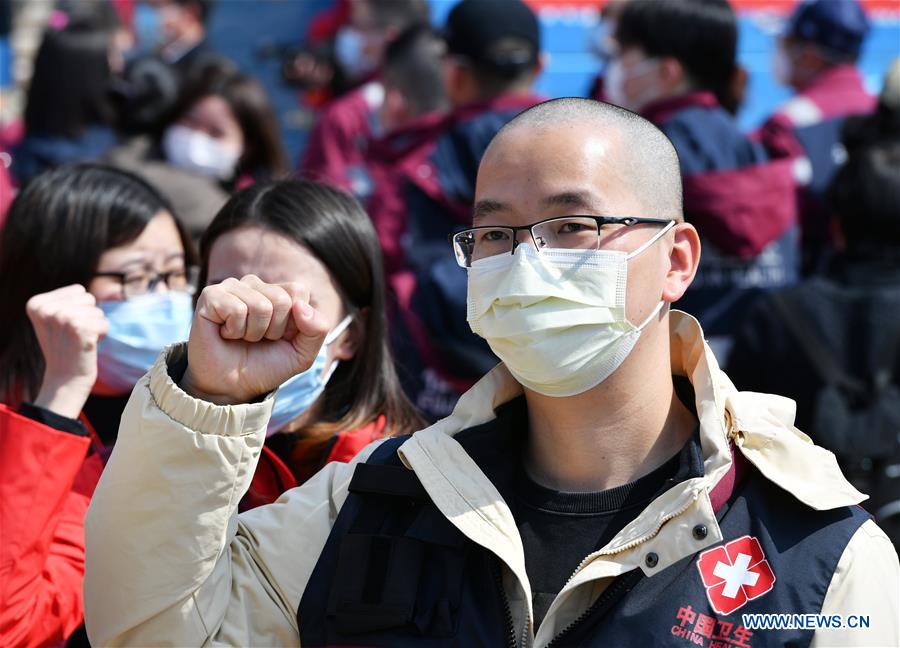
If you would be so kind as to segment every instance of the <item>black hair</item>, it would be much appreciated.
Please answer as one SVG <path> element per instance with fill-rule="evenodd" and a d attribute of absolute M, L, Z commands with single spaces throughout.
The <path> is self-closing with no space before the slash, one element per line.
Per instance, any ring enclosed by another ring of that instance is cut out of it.
<path fill-rule="evenodd" d="M 855 258 L 874 260 L 888 260 L 895 264 L 900 264 L 900 139 L 895 137 L 886 141 L 878 142 L 852 150 L 846 162 L 836 175 L 828 191 L 829 202 L 837 214 L 846 242 L 848 255 Z"/>
<path fill-rule="evenodd" d="M 197 10 L 199 19 L 204 25 L 208 25 L 209 18 L 215 5 L 215 0 L 172 0 L 174 3 L 186 8 L 195 7 Z"/>
<path fill-rule="evenodd" d="M 433 28 L 426 24 L 417 24 L 409 27 L 390 43 L 386 49 L 382 73 L 385 84 L 395 87 L 400 91 L 416 115 L 445 109 L 448 104 L 442 79 L 442 58 L 446 50 L 446 45 Z"/>
<path fill-rule="evenodd" d="M 325 266 L 335 281 L 351 313 L 365 310 L 363 343 L 353 359 L 340 364 L 325 388 L 317 421 L 300 432 L 306 438 L 328 439 L 337 432 L 356 429 L 385 415 L 389 431 L 400 434 L 411 433 L 422 426 L 421 419 L 401 389 L 389 347 L 386 331 L 386 301 L 381 252 L 377 236 L 370 219 L 357 201 L 344 192 L 310 180 L 283 180 L 253 186 L 236 193 L 218 213 L 202 237 L 200 246 L 201 254 L 200 286 L 207 284 L 210 255 L 215 242 L 224 234 L 246 226 L 262 227 L 289 238 L 310 250 Z"/>
<path fill-rule="evenodd" d="M 384 29 L 393 28 L 401 30 L 412 24 L 419 23 L 427 23 L 429 19 L 428 3 L 424 0 L 367 0 L 377 27 Z"/>
<path fill-rule="evenodd" d="M 113 35 L 108 29 L 74 26 L 57 31 L 47 29 L 35 59 L 33 74 L 28 91 L 24 118 L 26 134 L 78 138 L 91 125 L 109 125 L 113 120 L 113 113 L 108 94 L 111 77 L 108 57 Z"/>
<path fill-rule="evenodd" d="M 680 62 L 694 87 L 713 92 L 722 104 L 730 106 L 733 102 L 733 81 L 738 69 L 736 64 L 738 29 L 735 14 L 728 0 L 632 0 L 626 4 L 617 22 L 615 37 L 621 48 L 638 47 L 650 57 L 671 57 Z"/>
<path fill-rule="evenodd" d="M 135 175 L 100 164 L 79 164 L 57 168 L 37 176 L 23 188 L 12 203 L 0 235 L 0 294 L 4 295 L 0 308 L 0 401 L 14 403 L 36 397 L 43 375 L 44 359 L 25 310 L 30 297 L 72 284 L 89 286 L 104 251 L 135 240 L 154 216 L 165 210 L 175 216 L 167 201 L 153 188 Z M 181 238 L 187 264 L 195 263 L 196 257 L 188 234 L 176 217 L 175 221 Z"/>
<path fill-rule="evenodd" d="M 125 136 L 146 134 L 156 137 L 169 118 L 178 100 L 180 79 L 178 74 L 173 67 L 156 56 L 146 55 L 128 61 L 122 74 L 112 80 L 110 91 L 111 100 L 115 110 L 116 129 Z"/>

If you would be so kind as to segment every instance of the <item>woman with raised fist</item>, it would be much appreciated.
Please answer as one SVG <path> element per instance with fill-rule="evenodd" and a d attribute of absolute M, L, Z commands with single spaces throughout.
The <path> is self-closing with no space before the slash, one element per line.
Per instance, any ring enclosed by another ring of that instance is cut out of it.
<path fill-rule="evenodd" d="M 194 254 L 184 229 L 156 191 L 131 174 L 93 163 L 55 169 L 37 177 L 16 196 L 0 235 L 0 431 L 0 571 L 4 584 L 0 591 L 0 646 L 57 644 L 67 638 L 83 621 L 84 512 L 117 432 L 119 419 L 132 387 L 149 368 L 162 348 L 187 337 L 193 310 L 190 292 L 195 281 Z"/>
<path fill-rule="evenodd" d="M 321 313 L 329 332 L 309 368 L 279 385 L 255 477 L 239 508 L 244 510 L 275 501 L 283 492 L 306 481 L 328 461 L 349 461 L 367 444 L 386 435 L 407 434 L 424 425 L 401 389 L 385 335 L 385 291 L 379 244 L 369 218 L 352 197 L 319 183 L 300 179 L 257 185 L 237 193 L 218 214 L 201 240 L 201 285 L 220 284 L 207 308 L 227 309 L 255 289 L 269 297 L 275 317 L 288 309 L 290 297 L 297 291 L 309 294 L 309 304 Z M 204 372 L 197 380 L 214 379 L 209 389 L 216 393 L 221 390 L 222 375 Z M 282 331 L 276 326 L 263 337 L 275 341 Z"/>

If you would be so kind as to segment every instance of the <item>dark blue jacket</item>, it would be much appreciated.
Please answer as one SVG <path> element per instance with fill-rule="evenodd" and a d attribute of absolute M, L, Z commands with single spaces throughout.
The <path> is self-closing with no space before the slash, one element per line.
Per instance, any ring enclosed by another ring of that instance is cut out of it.
<path fill-rule="evenodd" d="M 308 648 L 328 646 L 516 646 L 518 632 L 513 628 L 503 587 L 500 563 L 494 555 L 468 539 L 441 514 L 415 476 L 400 464 L 396 451 L 406 438 L 388 440 L 355 473 L 346 499 L 297 609 L 302 645 Z M 735 464 L 740 471 L 716 512 L 725 542 L 684 559 L 647 578 L 637 569 L 616 578 L 582 617 L 558 634 L 551 646 L 689 646 L 697 634 L 702 645 L 718 636 L 725 646 L 808 646 L 813 634 L 811 630 L 749 630 L 741 614 L 758 612 L 819 613 L 837 564 L 850 538 L 870 516 L 858 506 L 816 511 L 789 496 L 739 459 Z M 497 419 L 456 434 L 456 439 L 508 502 L 521 434 L 499 410 Z M 729 560 L 718 554 L 751 542 L 760 554 L 750 562 L 763 577 L 755 597 L 733 612 L 714 611 L 701 568 L 711 561 Z M 695 476 L 703 473 L 703 458 L 699 443 L 694 443 L 692 469 Z"/>
<path fill-rule="evenodd" d="M 721 107 L 710 93 L 699 92 L 650 105 L 643 114 L 670 138 L 679 156 L 683 179 L 685 218 L 697 227 L 703 244 L 699 270 L 693 284 L 677 306 L 698 317 L 710 337 L 730 337 L 739 325 L 747 307 L 760 292 L 792 284 L 797 280 L 799 259 L 794 181 L 791 160 L 770 160 L 762 146 L 741 133 L 734 119 Z"/>

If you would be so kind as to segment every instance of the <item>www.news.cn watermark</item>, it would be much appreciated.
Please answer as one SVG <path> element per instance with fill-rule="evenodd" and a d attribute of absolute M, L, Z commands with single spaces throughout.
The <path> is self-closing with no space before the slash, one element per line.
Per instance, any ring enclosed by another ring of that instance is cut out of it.
<path fill-rule="evenodd" d="M 748 629 L 755 630 L 799 629 L 804 630 L 835 629 L 865 629 L 870 627 L 870 615 L 844 615 L 800 614 L 778 614 L 774 613 L 758 614 L 742 614 L 743 625 Z"/>

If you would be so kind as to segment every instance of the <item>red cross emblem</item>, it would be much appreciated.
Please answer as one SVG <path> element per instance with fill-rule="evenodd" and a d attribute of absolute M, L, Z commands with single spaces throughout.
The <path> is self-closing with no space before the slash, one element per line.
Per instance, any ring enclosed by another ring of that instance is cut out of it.
<path fill-rule="evenodd" d="M 765 557 L 758 539 L 747 535 L 722 545 L 706 550 L 700 554 L 697 565 L 712 608 L 719 614 L 728 615 L 740 608 L 750 600 L 755 599 L 767 593 L 773 588 L 776 577 Z"/>

